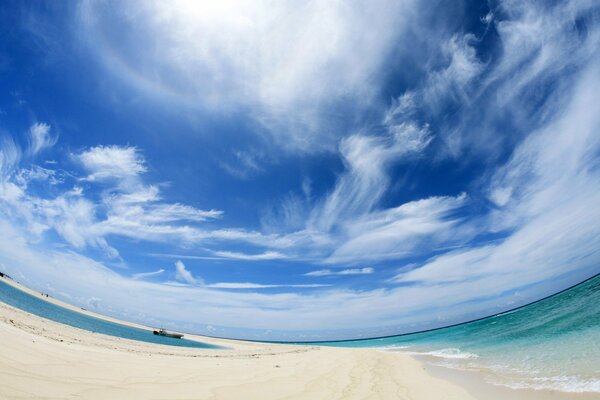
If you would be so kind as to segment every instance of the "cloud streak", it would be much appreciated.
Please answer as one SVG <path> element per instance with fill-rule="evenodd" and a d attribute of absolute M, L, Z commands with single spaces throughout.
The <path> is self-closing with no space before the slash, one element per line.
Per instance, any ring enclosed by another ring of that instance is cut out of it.
<path fill-rule="evenodd" d="M 58 136 L 52 136 L 50 132 L 51 128 L 49 124 L 43 123 L 35 123 L 30 127 L 29 132 L 29 146 L 28 151 L 30 155 L 35 155 L 47 148 L 54 146 L 58 140 Z"/>
<path fill-rule="evenodd" d="M 186 269 L 185 265 L 182 261 L 178 260 L 175 264 L 175 277 L 178 281 L 192 285 L 202 284 L 203 282 L 201 279 L 194 277 L 190 271 Z"/>
<path fill-rule="evenodd" d="M 159 269 L 159 270 L 148 272 L 137 273 L 132 275 L 132 278 L 137 280 L 138 279 L 143 279 L 156 276 L 162 275 L 165 271 L 164 269 Z"/>
<path fill-rule="evenodd" d="M 334 271 L 330 269 L 324 269 L 312 271 L 304 274 L 306 276 L 320 277 L 323 276 L 334 276 L 357 275 L 364 275 L 373 274 L 376 270 L 372 267 L 365 267 L 361 268 L 355 268 L 345 269 L 337 271 Z"/>
<path fill-rule="evenodd" d="M 136 178 L 147 170 L 143 159 L 135 147 L 103 146 L 97 146 L 84 151 L 76 156 L 83 166 L 90 174 L 84 179 L 91 181 L 100 181 L 112 179 L 121 180 L 127 180 Z"/>
<path fill-rule="evenodd" d="M 318 288 L 330 286 L 325 284 L 264 284 L 245 282 L 241 283 L 229 282 L 223 282 L 219 283 L 215 283 L 206 285 L 207 288 L 223 289 L 261 289 L 284 288 Z"/>

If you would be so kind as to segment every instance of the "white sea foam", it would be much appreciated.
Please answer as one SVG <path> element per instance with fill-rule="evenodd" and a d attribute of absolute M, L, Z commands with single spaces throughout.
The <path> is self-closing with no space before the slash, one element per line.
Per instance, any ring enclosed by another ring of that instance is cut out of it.
<path fill-rule="evenodd" d="M 416 346 L 396 345 L 392 345 L 379 348 L 383 351 L 399 352 L 410 355 L 434 357 L 428 362 L 441 367 L 469 371 L 487 371 L 487 379 L 490 383 L 515 389 L 544 390 L 552 390 L 570 393 L 600 393 L 600 378 L 571 375 L 541 376 L 543 372 L 529 363 L 525 365 L 521 362 L 507 364 L 503 363 L 490 363 L 487 356 L 481 359 L 479 355 L 451 347 L 433 350 L 429 349 L 420 349 Z M 553 372 L 545 371 L 547 375 Z"/>
<path fill-rule="evenodd" d="M 472 359 L 480 357 L 476 354 L 467 352 L 464 352 L 457 348 L 446 348 L 438 350 L 428 351 L 424 351 L 408 350 L 412 347 L 408 346 L 389 346 L 382 348 L 382 350 L 391 351 L 396 351 L 411 355 L 420 355 L 429 356 L 446 359 Z"/>
<path fill-rule="evenodd" d="M 457 348 L 447 348 L 445 349 L 437 350 L 424 353 L 423 354 L 446 359 L 467 359 L 480 358 L 477 354 L 466 352 L 464 352 Z"/>
<path fill-rule="evenodd" d="M 403 351 L 406 349 L 410 348 L 410 346 L 393 345 L 389 345 L 389 346 L 380 347 L 379 349 L 385 351 Z"/>
<path fill-rule="evenodd" d="M 570 376 L 558 376 L 554 377 L 536 377 L 510 382 L 491 382 L 497 385 L 507 386 L 514 389 L 554 390 L 572 393 L 600 393 L 600 380 L 592 378 L 585 378 Z"/>

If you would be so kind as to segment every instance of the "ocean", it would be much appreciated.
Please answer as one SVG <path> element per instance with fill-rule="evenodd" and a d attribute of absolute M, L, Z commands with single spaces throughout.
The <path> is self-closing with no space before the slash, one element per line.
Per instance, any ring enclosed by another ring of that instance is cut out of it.
<path fill-rule="evenodd" d="M 387 351 L 395 351 L 420 356 L 428 362 L 440 366 L 457 369 L 487 372 L 486 377 L 491 383 L 515 388 L 546 389 L 567 392 L 600 393 L 600 275 L 593 278 L 563 292 L 519 309 L 472 322 L 432 331 L 386 338 L 328 343 L 328 345 L 348 347 L 377 347 Z"/>
<path fill-rule="evenodd" d="M 172 346 L 187 347 L 209 349 L 216 349 L 221 347 L 205 343 L 183 339 L 177 339 L 154 335 L 151 331 L 128 326 L 93 317 L 50 303 L 30 294 L 15 288 L 7 283 L 0 281 L 0 301 L 35 315 L 78 328 L 98 333 L 129 339 Z"/>

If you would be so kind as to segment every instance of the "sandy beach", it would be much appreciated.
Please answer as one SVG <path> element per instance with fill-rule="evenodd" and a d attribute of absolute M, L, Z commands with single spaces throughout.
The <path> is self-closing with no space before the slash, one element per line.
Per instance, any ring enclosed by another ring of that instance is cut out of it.
<path fill-rule="evenodd" d="M 0 303 L 0 399 L 301 399 L 448 399 L 503 398 L 495 390 L 483 397 L 464 387 L 437 374 L 431 374 L 423 363 L 407 355 L 377 350 L 267 344 L 185 335 L 189 338 L 226 347 L 222 350 L 182 348 L 128 340 L 90 332 L 53 322 Z M 564 398 L 556 393 L 551 398 Z M 62 302 L 50 299 L 55 303 L 65 306 Z"/>

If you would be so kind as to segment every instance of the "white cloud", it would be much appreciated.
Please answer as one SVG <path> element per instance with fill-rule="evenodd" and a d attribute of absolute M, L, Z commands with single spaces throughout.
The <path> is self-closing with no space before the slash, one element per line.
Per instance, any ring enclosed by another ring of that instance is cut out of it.
<path fill-rule="evenodd" d="M 452 322 L 461 316 L 495 310 L 546 294 L 547 286 L 528 291 L 525 297 L 513 292 L 500 295 L 508 289 L 515 289 L 515 277 L 509 274 L 478 281 L 476 287 L 470 282 L 460 282 L 447 286 L 436 283 L 429 287 L 404 287 L 363 291 L 332 289 L 316 292 L 259 293 L 251 291 L 235 292 L 218 290 L 187 283 L 182 287 L 125 278 L 92 260 L 74 253 L 28 246 L 10 225 L 0 221 L 0 259 L 4 271 L 15 277 L 22 275 L 31 277 L 29 284 L 33 289 L 50 281 L 57 292 L 64 291 L 70 293 L 75 304 L 83 304 L 91 297 L 106 299 L 98 307 L 99 312 L 154 326 L 156 321 L 169 322 L 174 327 L 186 326 L 193 331 L 203 332 L 206 325 L 221 327 L 226 336 L 255 338 L 266 329 L 275 330 L 268 338 L 298 339 L 307 337 L 314 338 L 339 338 L 344 335 L 363 336 L 394 333 L 403 330 L 424 328 L 436 323 L 430 319 L 439 313 Z M 538 281 L 544 274 L 544 264 L 531 268 L 521 269 L 517 278 L 519 288 Z M 572 275 L 559 281 L 566 285 L 582 278 L 587 271 L 573 266 Z M 543 255 L 546 249 L 537 253 Z"/>
<path fill-rule="evenodd" d="M 21 150 L 11 137 L 6 136 L 2 136 L 0 139 L 0 180 L 5 181 L 11 177 L 20 160 L 22 155 Z"/>
<path fill-rule="evenodd" d="M 385 113 L 384 122 L 389 125 L 410 121 L 416 116 L 416 108 L 425 108 L 427 115 L 431 115 L 435 112 L 449 100 L 455 100 L 468 103 L 467 93 L 470 85 L 484 70 L 486 66 L 478 57 L 474 45 L 478 40 L 472 33 L 462 35 L 455 35 L 441 43 L 439 56 L 443 63 L 440 67 L 428 70 L 426 77 L 418 87 L 406 91 L 395 99 Z"/>
<path fill-rule="evenodd" d="M 231 175 L 240 179 L 247 179 L 264 171 L 264 169 L 261 165 L 262 159 L 265 155 L 240 151 L 233 151 L 234 160 L 229 162 L 221 159 L 220 166 Z"/>
<path fill-rule="evenodd" d="M 200 210 L 190 206 L 176 203 L 171 204 L 159 204 L 154 206 L 149 209 L 148 221 L 153 223 L 170 222 L 179 220 L 183 220 L 199 222 L 209 219 L 217 218 L 223 215 L 223 212 L 219 210 Z"/>
<path fill-rule="evenodd" d="M 11 210 L 8 214 L 15 222 L 21 218 L 28 226 L 31 233 L 39 239 L 44 232 L 52 229 L 68 243 L 80 251 L 88 247 L 101 249 L 110 257 L 118 257 L 118 251 L 108 244 L 107 237 L 115 235 L 150 241 L 166 242 L 177 240 L 186 243 L 196 243 L 211 237 L 211 232 L 202 230 L 196 226 L 185 225 L 181 223 L 199 223 L 222 216 L 222 210 L 202 210 L 186 205 L 161 201 L 159 189 L 152 185 L 145 185 L 140 174 L 145 171 L 145 162 L 134 147 L 98 146 L 76 155 L 89 174 L 87 180 L 108 189 L 101 192 L 101 201 L 94 199 L 80 187 L 65 190 L 54 197 L 41 197 L 31 192 L 28 186 L 33 180 L 54 185 L 62 183 L 69 174 L 35 166 L 26 169 L 19 165 L 21 149 L 11 140 L 6 139 L 1 154 L 3 180 L 0 185 L 0 197 Z"/>
<path fill-rule="evenodd" d="M 230 282 L 223 282 L 219 283 L 215 283 L 206 285 L 207 288 L 221 289 L 259 289 L 282 288 L 317 288 L 331 286 L 324 284 L 264 284 L 245 282 L 240 283 Z"/>
<path fill-rule="evenodd" d="M 86 179 L 90 181 L 101 181 L 109 179 L 115 179 L 122 180 L 135 178 L 146 171 L 145 162 L 136 147 L 104 146 L 96 146 L 77 155 L 77 157 L 89 174 Z"/>
<path fill-rule="evenodd" d="M 176 270 L 176 274 L 175 276 L 177 280 L 191 285 L 201 284 L 202 280 L 193 276 L 191 272 L 186 269 L 186 267 L 182 261 L 178 260 L 175 264 Z"/>
<path fill-rule="evenodd" d="M 384 123 L 391 128 L 400 124 L 414 124 L 418 122 L 429 121 L 434 122 L 446 113 L 448 109 L 456 107 L 460 110 L 472 110 L 473 99 L 477 97 L 477 85 L 486 69 L 487 65 L 480 60 L 474 46 L 478 40 L 473 34 L 463 34 L 441 39 L 437 57 L 441 60 L 442 65 L 428 68 L 425 77 L 416 87 L 409 89 L 393 100 L 389 107 L 384 114 Z M 462 129 L 457 133 L 451 122 L 444 122 L 444 126 L 440 130 L 437 137 L 442 141 L 436 145 L 436 158 L 443 158 L 449 155 L 457 158 L 463 150 L 463 137 L 456 134 L 467 135 Z M 465 130 L 472 130 L 472 126 L 460 126 Z M 471 112 L 465 112 L 466 116 L 472 116 Z M 469 135 L 474 134 L 469 131 Z"/>
<path fill-rule="evenodd" d="M 312 271 L 303 275 L 307 276 L 324 276 L 347 275 L 362 275 L 373 274 L 376 270 L 372 267 L 364 267 L 362 268 L 353 268 L 345 269 L 337 271 L 329 269 L 324 269 Z"/>
<path fill-rule="evenodd" d="M 68 242 L 78 249 L 82 249 L 89 244 L 100 244 L 102 241 L 101 247 L 106 246 L 102 239 L 93 233 L 95 218 L 95 204 L 84 198 L 80 189 L 76 189 L 51 200 L 35 199 L 31 199 L 32 205 L 42 220 L 52 227 Z"/>
<path fill-rule="evenodd" d="M 136 273 L 132 275 L 132 278 L 135 279 L 144 279 L 150 277 L 161 275 L 166 271 L 163 269 L 159 269 L 159 270 L 148 272 Z"/>
<path fill-rule="evenodd" d="M 151 241 L 167 242 L 173 240 L 182 240 L 186 243 L 195 243 L 211 237 L 211 232 L 204 231 L 196 226 L 182 225 L 182 222 L 199 223 L 222 216 L 222 210 L 201 210 L 187 205 L 161 201 L 159 189 L 152 185 L 145 185 L 140 174 L 145 171 L 145 162 L 134 147 L 99 146 L 75 155 L 90 174 L 87 179 L 91 182 L 106 185 L 109 190 L 103 191 L 100 202 L 93 200 L 78 186 L 53 198 L 42 198 L 27 192 L 27 184 L 33 180 L 44 180 L 52 184 L 61 183 L 62 176 L 56 177 L 56 171 L 37 167 L 22 169 L 14 165 L 18 160 L 18 148 L 10 141 L 2 153 L 3 160 L 2 167 L 8 180 L 3 183 L 1 196 L 12 206 L 17 216 L 24 217 L 33 232 L 41 233 L 48 229 L 53 229 L 69 243 L 78 249 L 83 249 L 87 246 L 100 248 L 113 258 L 119 253 L 107 243 L 107 236 L 116 235 Z"/>
<path fill-rule="evenodd" d="M 414 23 L 416 3 L 412 1 L 399 2 L 390 0 L 362 1 L 351 6 L 345 3 L 320 3 L 261 1 L 240 2 L 225 0 L 218 5 L 185 1 L 128 3 L 117 9 L 92 2 L 83 2 L 80 11 L 80 21 L 84 31 L 81 36 L 93 49 L 93 53 L 114 76 L 149 97 L 166 104 L 227 113 L 232 110 L 251 109 L 250 115 L 267 128 L 280 147 L 309 151 L 334 150 L 339 124 L 345 125 L 346 118 L 327 112 L 333 104 L 353 111 L 369 108 L 382 84 L 377 76 L 405 30 Z M 107 26 L 122 33 L 116 36 L 135 37 L 136 47 L 125 46 L 104 33 Z M 146 44 L 150 37 L 152 42 L 152 52 Z"/>
<path fill-rule="evenodd" d="M 255 254 L 248 254 L 236 252 L 226 251 L 215 251 L 214 255 L 221 258 L 225 258 L 237 260 L 257 261 L 268 260 L 273 260 L 282 259 L 286 256 L 279 252 L 273 251 L 268 251 L 263 253 Z"/>
<path fill-rule="evenodd" d="M 28 169 L 20 169 L 15 177 L 15 181 L 22 187 L 26 187 L 31 181 L 43 181 L 48 183 L 51 185 L 55 185 L 64 183 L 65 179 L 63 171 L 59 171 L 45 168 L 35 165 Z"/>
<path fill-rule="evenodd" d="M 592 24 L 584 23 L 586 33 L 582 34 L 574 20 L 585 20 L 595 6 L 593 1 L 585 0 L 580 1 L 560 2 L 552 5 L 506 0 L 499 3 L 500 9 L 508 14 L 503 18 L 497 17 L 494 22 L 502 55 L 485 68 L 485 72 L 477 81 L 476 89 L 469 92 L 471 99 L 467 104 L 478 110 L 475 117 L 472 110 L 465 107 L 458 123 L 444 133 L 444 141 L 455 157 L 461 157 L 466 152 L 479 154 L 484 161 L 495 163 L 506 148 L 521 140 L 532 130 L 559 113 L 571 97 L 570 92 L 576 83 L 582 69 L 586 69 L 589 62 L 595 58 L 600 41 L 600 32 Z M 510 129 L 498 131 L 499 119 L 510 120 Z M 480 129 L 470 129 L 476 123 Z"/>
<path fill-rule="evenodd" d="M 295 227 L 292 233 L 281 234 L 280 243 L 288 243 L 288 258 L 319 259 L 327 263 L 387 260 L 415 255 L 417 248 L 422 253 L 441 247 L 464 242 L 474 234 L 467 228 L 460 235 L 447 233 L 461 221 L 453 214 L 468 202 L 468 198 L 464 193 L 454 197 L 435 197 L 409 202 L 392 208 L 378 209 L 379 202 L 388 189 L 389 181 L 389 169 L 394 165 L 401 165 L 419 158 L 432 141 L 432 136 L 427 126 L 419 127 L 413 124 L 385 122 L 387 132 L 381 136 L 357 134 L 341 140 L 340 153 L 346 169 L 338 178 L 332 191 L 309 207 L 307 203 L 310 199 L 291 195 L 284 200 L 279 211 L 262 219 L 266 231 L 282 232 Z"/>
<path fill-rule="evenodd" d="M 131 196 L 136 196 L 138 192 L 122 195 L 113 195 L 105 199 L 105 204 L 109 208 L 107 224 L 131 223 L 141 226 L 151 226 L 172 223 L 178 221 L 186 221 L 201 222 L 222 216 L 223 212 L 218 210 L 200 210 L 193 207 L 176 203 L 157 203 L 152 200 L 143 200 L 137 201 L 133 200 Z"/>
<path fill-rule="evenodd" d="M 7 220 L 11 220 L 20 225 L 24 223 L 32 240 L 41 240 L 41 236 L 51 228 L 68 243 L 78 250 L 82 250 L 88 246 L 102 249 L 109 257 L 118 257 L 118 252 L 107 243 L 104 237 L 96 232 L 96 204 L 84 198 L 82 189 L 76 187 L 61 194 L 54 198 L 46 199 L 30 195 L 22 188 L 10 182 L 0 185 L 0 201 L 4 202 L 2 208 L 6 215 Z"/>
<path fill-rule="evenodd" d="M 461 231 L 457 226 L 461 220 L 452 214 L 468 203 L 468 197 L 464 194 L 454 197 L 433 197 L 403 204 L 397 207 L 373 212 L 349 221 L 344 226 L 344 239 L 329 257 L 328 262 L 346 262 L 356 260 L 376 260 L 402 258 L 410 255 L 414 256 L 436 250 L 436 246 L 443 247 L 453 243 L 462 243 L 473 234 L 470 230 Z"/>
<path fill-rule="evenodd" d="M 56 170 L 36 168 L 28 169 L 19 168 L 20 152 L 18 147 L 7 138 L 2 165 L 5 177 L 0 195 L 13 208 L 12 217 L 25 219 L 31 233 L 40 239 L 43 233 L 52 229 L 77 250 L 84 250 L 88 247 L 102 249 L 107 256 L 114 258 L 119 257 L 119 252 L 107 242 L 111 236 L 129 237 L 138 240 L 168 243 L 176 242 L 185 247 L 194 246 L 202 242 L 213 241 L 244 242 L 261 248 L 282 249 L 319 242 L 319 235 L 300 231 L 288 235 L 270 234 L 236 228 L 221 229 L 217 228 L 204 229 L 197 224 L 222 217 L 223 212 L 219 210 L 201 210 L 187 205 L 164 202 L 157 186 L 145 184 L 142 174 L 146 169 L 144 160 L 135 147 L 98 146 L 75 155 L 89 174 L 87 180 L 105 190 L 100 193 L 100 201 L 93 199 L 78 186 L 55 197 L 41 198 L 28 192 L 27 183 L 42 177 L 50 184 L 69 175 L 63 174 L 55 180 Z M 211 252 L 214 257 L 243 260 L 271 260 L 289 257 L 280 251 L 268 250 L 251 254 L 224 250 Z"/>
<path fill-rule="evenodd" d="M 35 155 L 45 149 L 53 146 L 57 142 L 58 138 L 57 136 L 52 136 L 50 132 L 51 128 L 49 124 L 43 123 L 34 123 L 30 128 L 28 132 L 29 134 L 29 147 L 28 151 L 30 155 Z"/>
<path fill-rule="evenodd" d="M 507 287 L 513 282 L 533 282 L 551 278 L 574 271 L 593 270 L 596 250 L 599 246 L 600 218 L 596 204 L 600 204 L 597 158 L 600 147 L 600 119 L 588 105 L 598 101 L 600 77 L 595 63 L 581 77 L 571 102 L 560 117 L 530 135 L 515 151 L 512 157 L 495 175 L 490 183 L 489 193 L 508 192 L 512 195 L 496 195 L 498 205 L 503 206 L 490 214 L 487 224 L 490 231 L 513 230 L 507 238 L 499 243 L 463 249 L 436 257 L 420 267 L 398 275 L 395 280 L 399 282 L 419 282 L 424 285 L 461 285 L 465 282 L 496 282 Z"/>
<path fill-rule="evenodd" d="M 340 147 L 340 152 L 346 168 L 345 172 L 338 180 L 334 189 L 327 197 L 320 206 L 312 211 L 308 225 L 319 230 L 328 231 L 336 224 L 347 218 L 355 218 L 371 211 L 386 190 L 388 183 L 388 169 L 392 163 L 398 163 L 403 159 L 419 153 L 430 143 L 431 137 L 427 128 L 419 128 L 413 125 L 401 124 L 392 128 L 389 135 L 384 137 L 360 135 L 354 135 L 342 141 Z"/>
<path fill-rule="evenodd" d="M 489 195 L 489 199 L 495 204 L 500 207 L 506 205 L 509 201 L 511 197 L 512 193 L 512 189 L 508 187 L 498 187 L 493 189 Z"/>

